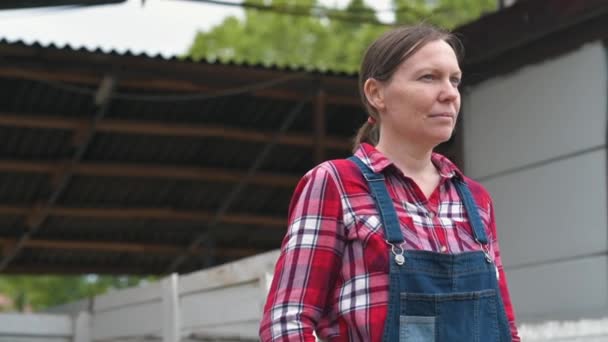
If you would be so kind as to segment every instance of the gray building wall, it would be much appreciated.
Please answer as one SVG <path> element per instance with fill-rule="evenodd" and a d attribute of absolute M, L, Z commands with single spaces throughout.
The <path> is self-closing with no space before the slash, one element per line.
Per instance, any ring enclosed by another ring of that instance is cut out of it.
<path fill-rule="evenodd" d="M 554 59 L 524 67 L 513 73 L 491 79 L 466 90 L 463 96 L 464 146 L 465 171 L 470 177 L 480 180 L 493 195 L 502 254 L 517 315 L 520 322 L 554 319 L 570 319 L 608 315 L 608 247 L 606 145 L 608 75 L 606 50 L 600 41 Z"/>

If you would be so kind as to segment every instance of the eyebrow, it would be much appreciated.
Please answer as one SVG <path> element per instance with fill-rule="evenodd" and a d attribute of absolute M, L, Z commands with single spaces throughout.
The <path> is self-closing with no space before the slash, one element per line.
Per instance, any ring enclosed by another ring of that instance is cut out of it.
<path fill-rule="evenodd" d="M 430 72 L 439 72 L 440 70 L 439 68 L 431 67 L 424 67 L 414 72 L 417 74 L 419 73 Z M 458 71 L 451 72 L 450 75 L 457 75 L 461 76 L 463 74 L 462 70 L 458 70 Z"/>

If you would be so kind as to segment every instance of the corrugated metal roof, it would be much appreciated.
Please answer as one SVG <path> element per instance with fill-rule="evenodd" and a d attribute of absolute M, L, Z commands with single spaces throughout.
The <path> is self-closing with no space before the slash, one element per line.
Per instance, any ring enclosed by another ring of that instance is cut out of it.
<path fill-rule="evenodd" d="M 178 270 L 182 272 L 277 248 L 285 232 L 285 220 L 292 190 L 300 176 L 314 165 L 314 104 L 307 103 L 286 132 L 296 142 L 281 142 L 261 165 L 259 175 L 238 195 L 215 227 L 210 230 L 208 225 L 296 105 L 324 85 L 328 100 L 326 107 L 326 134 L 339 145 L 326 147 L 326 159 L 349 155 L 348 141 L 365 118 L 357 99 L 356 78 L 343 73 L 314 71 L 305 73 L 305 79 L 298 78 L 264 89 L 207 98 L 206 92 L 216 93 L 216 88 L 237 88 L 299 73 L 307 69 L 231 63 L 183 61 L 179 59 L 69 47 L 0 41 L 0 91 L 5 94 L 0 101 L 0 138 L 5 142 L 0 149 L 0 221 L 8 222 L 0 231 L 2 244 L 35 227 L 33 234 L 5 270 L 11 272 L 163 272 L 200 235 L 215 247 L 211 253 L 205 243 L 197 247 L 201 251 L 189 255 Z M 73 165 L 68 162 L 84 142 L 93 117 L 99 112 L 92 95 L 106 71 L 118 68 L 127 71 L 119 75 L 117 92 L 122 96 L 112 98 L 83 155 Z M 62 190 L 56 201 L 47 209 L 47 201 L 57 189 Z M 145 96 L 173 96 L 168 100 L 146 101 Z M 186 100 L 174 96 L 180 93 L 196 96 Z M 65 188 L 59 187 L 61 179 L 68 179 Z M 211 128 L 220 134 L 207 134 Z"/>
<path fill-rule="evenodd" d="M 91 6 L 98 5 L 115 4 L 124 2 L 127 0 L 58 0 L 3 0 L 0 4 L 0 9 L 13 9 L 36 8 L 44 7 L 61 6 Z"/>
<path fill-rule="evenodd" d="M 306 66 L 290 64 L 285 65 L 273 63 L 255 62 L 244 60 L 224 60 L 208 58 L 199 58 L 195 59 L 190 57 L 174 55 L 170 56 L 159 53 L 152 53 L 143 51 L 138 52 L 127 49 L 121 49 L 80 46 L 69 43 L 62 44 L 53 42 L 44 43 L 36 41 L 27 42 L 19 39 L 15 40 L 10 40 L 4 37 L 0 37 L 0 44 L 9 44 L 15 46 L 21 46 L 31 48 L 41 48 L 47 50 L 61 50 L 84 53 L 128 57 L 134 57 L 181 63 L 185 63 L 232 66 L 278 71 L 301 72 L 305 72 L 315 74 L 319 74 L 339 76 L 357 76 L 357 71 L 333 70 L 311 66 Z"/>

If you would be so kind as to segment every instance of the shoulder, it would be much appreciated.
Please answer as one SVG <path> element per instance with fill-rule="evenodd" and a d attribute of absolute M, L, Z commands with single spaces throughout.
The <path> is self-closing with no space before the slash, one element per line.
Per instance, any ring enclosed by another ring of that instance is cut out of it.
<path fill-rule="evenodd" d="M 315 217 L 322 217 L 340 215 L 345 198 L 352 193 L 352 189 L 347 185 L 351 182 L 346 180 L 351 169 L 356 167 L 353 163 L 347 160 L 332 160 L 321 163 L 310 170 L 304 175 L 295 188 L 289 208 L 290 222 L 304 216 Z"/>
<path fill-rule="evenodd" d="M 318 180 L 323 179 L 331 179 L 337 185 L 343 184 L 345 180 L 358 176 L 360 172 L 357 166 L 351 161 L 347 159 L 336 159 L 326 161 L 316 166 L 304 175 L 303 179 L 309 181 L 314 179 Z"/>
<path fill-rule="evenodd" d="M 476 197 L 481 197 L 490 198 L 490 194 L 488 190 L 482 184 L 475 180 L 466 176 L 462 176 L 463 179 L 466 184 L 470 190 L 472 194 Z"/>
<path fill-rule="evenodd" d="M 337 159 L 323 162 L 310 170 L 304 175 L 296 187 L 294 192 L 294 196 L 298 197 L 304 193 L 317 198 L 321 197 L 328 198 L 337 196 L 344 199 L 348 195 L 361 192 L 365 192 L 364 188 L 366 183 L 361 172 L 355 163 L 347 159 Z"/>
<path fill-rule="evenodd" d="M 492 210 L 493 205 L 493 201 L 491 196 L 489 192 L 482 184 L 477 181 L 463 175 L 463 180 L 469 189 L 478 206 L 481 210 L 489 215 Z"/>

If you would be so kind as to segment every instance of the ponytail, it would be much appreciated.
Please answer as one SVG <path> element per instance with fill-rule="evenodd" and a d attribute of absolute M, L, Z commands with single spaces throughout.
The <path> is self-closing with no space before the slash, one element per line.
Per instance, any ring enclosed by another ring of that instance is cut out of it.
<path fill-rule="evenodd" d="M 356 151 L 361 143 L 368 143 L 374 146 L 378 144 L 379 138 L 379 125 L 376 121 L 372 123 L 368 120 L 360 127 L 354 140 L 353 153 Z"/>

